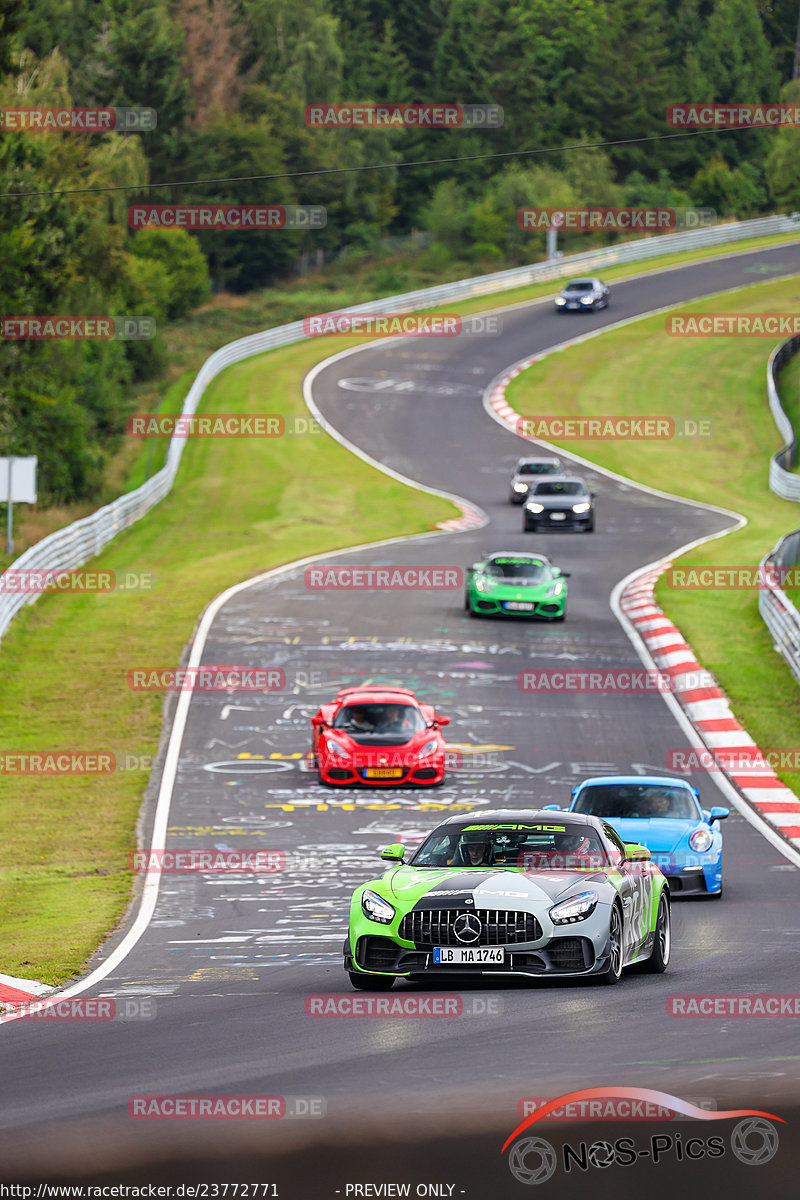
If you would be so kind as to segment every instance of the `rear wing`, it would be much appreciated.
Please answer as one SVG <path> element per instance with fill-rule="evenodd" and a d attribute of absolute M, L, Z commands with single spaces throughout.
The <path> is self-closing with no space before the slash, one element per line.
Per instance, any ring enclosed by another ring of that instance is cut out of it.
<path fill-rule="evenodd" d="M 336 702 L 350 695 L 357 693 L 361 694 L 366 693 L 388 693 L 405 695 L 417 699 L 413 690 L 392 685 L 367 685 L 365 686 L 353 686 L 340 690 L 336 695 Z"/>

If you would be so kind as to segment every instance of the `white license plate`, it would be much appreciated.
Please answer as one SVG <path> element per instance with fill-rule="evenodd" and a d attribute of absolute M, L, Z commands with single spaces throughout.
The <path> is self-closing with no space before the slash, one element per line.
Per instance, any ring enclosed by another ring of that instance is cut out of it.
<path fill-rule="evenodd" d="M 534 604 L 529 602 L 520 602 L 511 601 L 505 602 L 504 606 L 507 610 L 522 611 L 532 611 L 534 608 Z"/>
<path fill-rule="evenodd" d="M 474 947 L 470 948 L 448 947 L 436 947 L 433 951 L 433 960 L 435 964 L 479 964 L 484 963 L 505 964 L 505 952 L 502 948 L 490 947 Z"/>
<path fill-rule="evenodd" d="M 549 514 L 551 520 L 561 521 L 566 519 L 566 514 L 559 512 L 553 512 Z"/>

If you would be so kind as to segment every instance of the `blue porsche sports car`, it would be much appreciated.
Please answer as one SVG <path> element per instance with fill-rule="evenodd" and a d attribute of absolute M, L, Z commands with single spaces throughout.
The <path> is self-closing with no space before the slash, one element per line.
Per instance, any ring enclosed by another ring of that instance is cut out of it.
<path fill-rule="evenodd" d="M 641 843 L 651 851 L 652 860 L 668 878 L 671 894 L 722 895 L 722 834 L 719 822 L 729 815 L 729 809 L 722 806 L 711 807 L 710 811 L 701 808 L 698 791 L 689 783 L 675 777 L 623 776 L 590 777 L 573 788 L 570 811 L 594 815 L 607 820 L 626 843 Z"/>

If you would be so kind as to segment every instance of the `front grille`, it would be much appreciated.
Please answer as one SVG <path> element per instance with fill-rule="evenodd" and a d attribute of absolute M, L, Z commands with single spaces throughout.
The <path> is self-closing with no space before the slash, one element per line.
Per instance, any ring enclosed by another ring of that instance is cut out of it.
<path fill-rule="evenodd" d="M 542 931 L 538 921 L 533 914 L 517 911 L 463 908 L 445 909 L 413 910 L 402 919 L 399 928 L 399 936 L 418 945 L 431 946 L 462 946 L 466 945 L 485 946 L 532 942 L 541 939 Z M 476 942 L 463 942 L 457 938 L 453 928 L 454 923 L 461 914 L 471 914 L 477 916 L 481 923 L 481 934 Z"/>
<path fill-rule="evenodd" d="M 431 779 L 435 778 L 438 772 L 436 768 L 419 768 L 414 773 L 415 779 L 420 780 Z"/>
<path fill-rule="evenodd" d="M 328 774 L 331 779 L 337 779 L 342 780 L 351 779 L 353 775 L 353 771 L 349 769 L 331 767 L 328 771 Z"/>
<path fill-rule="evenodd" d="M 551 962 L 555 968 L 567 971 L 582 971 L 592 965 L 593 957 L 590 947 L 584 947 L 585 938 L 564 938 L 555 940 L 548 945 L 547 949 Z"/>

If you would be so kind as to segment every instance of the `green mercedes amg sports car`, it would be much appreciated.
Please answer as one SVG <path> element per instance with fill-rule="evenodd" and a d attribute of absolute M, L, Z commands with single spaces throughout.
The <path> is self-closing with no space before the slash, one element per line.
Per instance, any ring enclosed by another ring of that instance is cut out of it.
<path fill-rule="evenodd" d="M 495 554 L 469 567 L 466 572 L 465 608 L 471 616 L 494 615 L 547 619 L 554 621 L 564 621 L 566 610 L 568 573 L 562 571 L 541 554 L 503 552 Z"/>
<path fill-rule="evenodd" d="M 484 976 L 596 976 L 613 985 L 618 982 L 625 967 L 639 962 L 648 972 L 664 972 L 670 957 L 670 901 L 668 883 L 643 846 L 624 843 L 609 823 L 592 815 L 534 810 L 482 810 L 449 818 L 433 830 L 405 865 L 403 845 L 385 847 L 380 857 L 393 865 L 384 875 L 357 888 L 352 898 L 348 937 L 344 947 L 344 965 L 355 989 L 383 991 L 399 978 L 418 980 Z"/>

